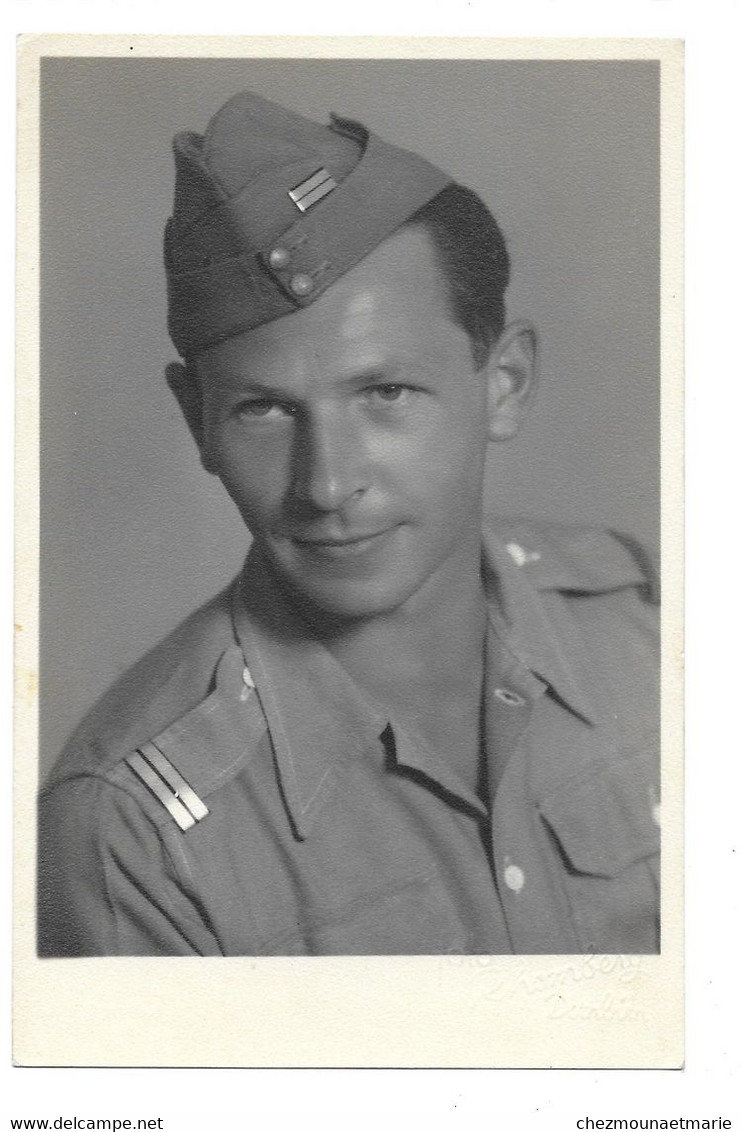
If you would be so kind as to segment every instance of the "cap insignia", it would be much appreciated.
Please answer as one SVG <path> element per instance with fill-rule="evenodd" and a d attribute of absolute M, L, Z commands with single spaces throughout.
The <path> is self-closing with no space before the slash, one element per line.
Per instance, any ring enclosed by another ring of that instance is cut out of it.
<path fill-rule="evenodd" d="M 289 191 L 288 195 L 297 208 L 303 213 L 337 187 L 337 183 L 326 169 L 322 168 L 293 189 Z"/>

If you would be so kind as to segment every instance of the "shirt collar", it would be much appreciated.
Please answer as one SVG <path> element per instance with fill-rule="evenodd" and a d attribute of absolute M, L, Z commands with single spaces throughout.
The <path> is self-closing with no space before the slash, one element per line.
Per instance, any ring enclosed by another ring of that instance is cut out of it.
<path fill-rule="evenodd" d="M 358 756 L 378 740 L 389 720 L 375 708 L 340 664 L 318 640 L 283 591 L 258 553 L 251 551 L 232 595 L 235 629 L 268 724 L 284 796 L 296 834 L 303 839 L 307 835 L 323 803 L 334 785 L 337 766 L 350 756 Z"/>
<path fill-rule="evenodd" d="M 576 621 L 562 601 L 550 601 L 547 608 L 545 596 L 530 583 L 494 533 L 485 531 L 483 538 L 484 568 L 489 596 L 490 621 L 499 637 L 524 666 L 545 682 L 562 702 L 589 723 L 594 724 L 598 715 L 597 706 L 602 697 L 595 666 L 591 664 L 585 640 Z"/>
<path fill-rule="evenodd" d="M 387 715 L 373 704 L 329 651 L 316 638 L 258 553 L 252 550 L 234 587 L 232 606 L 236 633 L 265 715 L 275 755 L 282 791 L 295 833 L 302 839 L 308 835 L 318 814 L 336 784 L 338 769 L 347 758 L 360 756 L 376 744 L 390 721 Z M 525 580 L 495 536 L 484 535 L 484 559 L 490 606 L 490 624 L 503 646 L 526 668 L 551 688 L 562 702 L 590 723 L 594 718 L 589 665 L 584 658 L 584 647 L 570 618 L 545 609 L 539 593 Z"/>

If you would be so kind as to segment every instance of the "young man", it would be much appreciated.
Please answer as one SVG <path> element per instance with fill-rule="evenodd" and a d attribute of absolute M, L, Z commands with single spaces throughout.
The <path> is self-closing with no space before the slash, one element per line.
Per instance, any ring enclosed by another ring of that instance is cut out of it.
<path fill-rule="evenodd" d="M 658 950 L 658 841 L 656 593 L 642 555 L 629 540 L 591 529 L 537 529 L 520 522 L 483 523 L 482 489 L 487 446 L 514 436 L 533 391 L 537 337 L 530 324 L 504 322 L 509 260 L 499 228 L 478 198 L 419 157 L 387 145 L 356 123 L 336 118 L 325 128 L 248 93 L 223 106 L 204 135 L 177 136 L 175 205 L 165 238 L 171 336 L 183 360 L 167 373 L 207 471 L 220 477 L 254 538 L 244 571 L 231 587 L 176 630 L 117 684 L 73 735 L 41 799 L 39 953 L 52 956 L 116 954 L 181 955 L 650 952 Z"/>

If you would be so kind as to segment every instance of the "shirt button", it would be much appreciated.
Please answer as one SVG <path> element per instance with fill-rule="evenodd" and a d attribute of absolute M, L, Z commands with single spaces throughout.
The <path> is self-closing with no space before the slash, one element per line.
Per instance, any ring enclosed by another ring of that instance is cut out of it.
<path fill-rule="evenodd" d="M 514 864 L 508 864 L 504 871 L 504 877 L 505 883 L 510 890 L 517 893 L 521 891 L 525 883 L 525 876 L 523 870 L 518 866 Z"/>
<path fill-rule="evenodd" d="M 255 688 L 255 685 L 248 666 L 244 666 L 242 675 L 243 687 L 240 695 L 241 701 L 246 701 L 248 698 L 251 690 Z"/>
<path fill-rule="evenodd" d="M 506 544 L 506 549 L 518 566 L 522 566 L 530 562 L 534 562 L 540 560 L 541 556 L 539 552 L 528 550 L 516 542 L 510 542 Z"/>
<path fill-rule="evenodd" d="M 494 689 L 494 695 L 509 706 L 521 706 L 525 703 L 525 699 L 517 693 L 505 687 L 498 687 Z"/>
<path fill-rule="evenodd" d="M 314 288 L 314 280 L 307 274 L 300 273 L 293 276 L 290 282 L 290 287 L 293 293 L 301 297 L 308 295 Z"/>
<path fill-rule="evenodd" d="M 269 255 L 269 265 L 275 269 L 285 268 L 290 261 L 290 253 L 286 248 L 280 247 L 273 248 Z"/>

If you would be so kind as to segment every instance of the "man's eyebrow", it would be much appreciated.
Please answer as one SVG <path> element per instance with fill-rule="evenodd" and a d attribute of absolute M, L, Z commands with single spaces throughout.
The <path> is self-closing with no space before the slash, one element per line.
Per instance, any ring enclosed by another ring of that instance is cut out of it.
<path fill-rule="evenodd" d="M 355 386 L 367 383 L 391 383 L 399 376 L 401 366 L 397 361 L 381 360 L 374 363 L 369 363 L 360 367 L 351 374 L 346 375 L 340 382 Z"/>
<path fill-rule="evenodd" d="M 301 395 L 297 392 L 275 383 L 235 371 L 222 372 L 214 383 L 220 389 L 242 394 L 257 393 L 266 398 L 285 399 L 294 399 Z M 398 361 L 380 360 L 365 364 L 351 372 L 340 374 L 331 385 L 340 386 L 359 387 L 366 383 L 392 383 L 399 377 L 401 367 Z"/>
<path fill-rule="evenodd" d="M 223 373 L 213 382 L 214 386 L 222 390 L 238 393 L 258 393 L 266 397 L 286 398 L 289 391 L 279 386 L 234 371 L 230 373 Z"/>

